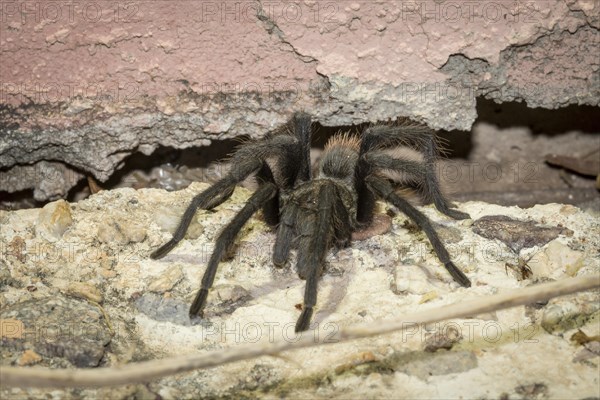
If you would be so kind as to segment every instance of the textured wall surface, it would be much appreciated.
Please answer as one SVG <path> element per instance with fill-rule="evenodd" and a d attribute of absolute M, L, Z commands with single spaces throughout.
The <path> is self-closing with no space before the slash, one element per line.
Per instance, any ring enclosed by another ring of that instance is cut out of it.
<path fill-rule="evenodd" d="M 427 123 L 434 128 L 469 130 L 476 117 L 475 100 L 479 95 L 499 101 L 524 101 L 532 107 L 556 108 L 572 104 L 599 104 L 599 1 L 590 0 L 553 0 L 514 2 L 465 1 L 308 1 L 298 2 L 242 1 L 238 2 L 184 1 L 80 2 L 72 4 L 57 2 L 2 2 L 0 30 L 0 189 L 11 191 L 34 188 L 37 199 L 58 198 L 82 172 L 105 181 L 124 158 L 137 150 L 149 155 L 159 145 L 181 148 L 206 145 L 211 141 L 246 134 L 256 138 L 286 121 L 294 110 L 303 109 L 314 115 L 322 124 L 331 126 L 407 117 Z M 41 176 L 61 169 L 44 161 L 63 164 L 70 174 L 55 185 L 41 187 Z M 11 167 L 28 165 L 40 174 L 28 174 Z"/>

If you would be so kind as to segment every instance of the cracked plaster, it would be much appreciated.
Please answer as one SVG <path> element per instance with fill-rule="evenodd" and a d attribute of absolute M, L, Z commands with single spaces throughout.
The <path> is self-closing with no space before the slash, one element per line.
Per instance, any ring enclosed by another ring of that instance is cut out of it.
<path fill-rule="evenodd" d="M 212 140 L 245 135 L 257 137 L 285 122 L 294 111 L 302 109 L 313 114 L 322 125 L 337 126 L 406 116 L 439 129 L 469 130 L 476 117 L 475 100 L 478 95 L 500 101 L 524 101 L 532 107 L 558 108 L 571 104 L 598 105 L 599 2 L 585 0 L 556 0 L 509 3 L 489 2 L 405 2 L 383 1 L 357 2 L 201 2 L 142 2 L 85 8 L 80 4 L 54 9 L 43 3 L 3 4 L 0 43 L 2 58 L 0 65 L 0 188 L 9 192 L 34 187 L 38 199 L 61 197 L 74 184 L 67 178 L 62 191 L 40 189 L 40 180 L 10 169 L 18 165 L 35 165 L 43 160 L 64 163 L 73 174 L 87 173 L 105 182 L 128 155 L 137 151 L 150 155 L 159 145 L 180 148 L 209 145 Z"/>

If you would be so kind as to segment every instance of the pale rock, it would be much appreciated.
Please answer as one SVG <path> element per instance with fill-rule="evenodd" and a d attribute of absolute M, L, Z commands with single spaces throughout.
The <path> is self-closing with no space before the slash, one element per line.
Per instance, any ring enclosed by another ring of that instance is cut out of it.
<path fill-rule="evenodd" d="M 553 271 L 550 266 L 550 261 L 548 255 L 545 251 L 538 251 L 530 258 L 527 264 L 530 268 L 532 272 L 533 278 L 547 278 L 551 276 Z"/>
<path fill-rule="evenodd" d="M 395 286 L 394 291 L 397 293 L 406 293 L 422 295 L 421 299 L 425 302 L 438 296 L 432 289 L 439 289 L 445 292 L 446 290 L 442 289 L 435 283 L 431 282 L 430 277 L 431 277 L 426 268 L 416 265 L 400 265 L 396 267 L 394 279 Z"/>
<path fill-rule="evenodd" d="M 98 240 L 103 243 L 117 243 L 121 245 L 125 245 L 131 243 L 137 243 L 143 241 L 146 237 L 146 230 L 141 226 L 129 220 L 118 220 L 111 218 L 102 222 L 98 228 L 97 235 Z"/>
<path fill-rule="evenodd" d="M 138 224 L 132 223 L 134 224 L 129 224 L 122 226 L 122 230 L 125 236 L 129 241 L 129 243 L 138 243 L 144 241 L 146 237 L 146 229 Z"/>
<path fill-rule="evenodd" d="M 148 289 L 149 291 L 157 293 L 163 293 L 172 289 L 181 279 L 183 275 L 180 265 L 174 265 L 170 267 L 156 279 L 149 284 Z"/>
<path fill-rule="evenodd" d="M 600 302 L 596 301 L 585 301 L 585 299 L 566 300 L 560 297 L 544 308 L 542 318 L 540 324 L 548 333 L 558 332 L 562 332 L 584 326 L 587 322 L 597 318 L 597 314 L 600 309 Z"/>
<path fill-rule="evenodd" d="M 568 275 L 573 276 L 579 268 L 576 266 L 581 265 L 584 256 L 581 252 L 572 250 L 569 247 L 558 240 L 554 240 L 546 246 L 544 252 L 548 258 L 548 267 L 551 272 L 550 276 L 554 278 L 562 276 L 568 272 L 572 272 Z"/>
<path fill-rule="evenodd" d="M 171 205 L 161 207 L 155 211 L 155 217 L 153 222 L 160 226 L 162 230 L 172 233 L 174 233 L 178 226 L 185 209 L 184 207 L 174 207 Z M 188 239 L 196 239 L 202 235 L 204 231 L 204 227 L 198 221 L 205 211 L 203 210 L 198 210 L 189 227 L 185 237 Z M 189 201 L 185 202 L 189 204 Z"/>
<path fill-rule="evenodd" d="M 51 242 L 61 239 L 66 230 L 71 226 L 72 222 L 71 209 L 69 203 L 63 200 L 59 200 L 54 202 L 46 204 L 39 213 L 36 226 L 36 234 Z"/>

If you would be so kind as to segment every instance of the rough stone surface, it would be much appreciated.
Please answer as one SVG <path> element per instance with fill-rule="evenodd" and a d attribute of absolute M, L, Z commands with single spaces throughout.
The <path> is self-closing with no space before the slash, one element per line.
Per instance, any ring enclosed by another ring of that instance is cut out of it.
<path fill-rule="evenodd" d="M 537 246 L 542 246 L 556 238 L 561 234 L 568 235 L 572 235 L 572 231 L 558 227 L 543 227 L 537 226 L 533 221 L 521 221 L 512 219 L 509 217 L 501 215 L 497 216 L 486 216 L 475 221 L 472 226 L 474 232 L 488 239 L 497 239 L 501 241 L 518 254 L 522 249 Z"/>
<path fill-rule="evenodd" d="M 200 353 L 278 339 L 295 340 L 294 328 L 306 283 L 298 278 L 293 265 L 275 269 L 270 259 L 274 235 L 257 215 L 241 232 L 230 258 L 220 264 L 213 289 L 209 295 L 206 319 L 189 320 L 188 311 L 219 231 L 250 196 L 246 189 L 236 189 L 231 199 L 211 212 L 199 212 L 196 221 L 204 227 L 198 237 L 184 239 L 168 256 L 156 262 L 148 254 L 170 238 L 179 216 L 175 211 L 160 217 L 156 212 L 169 206 L 180 211 L 205 184 L 194 184 L 186 190 L 169 193 L 157 189 L 103 191 L 70 206 L 74 223 L 57 241 L 49 241 L 34 230 L 41 208 L 0 213 L 0 302 L 2 326 L 2 365 L 36 364 L 44 367 L 109 366 L 182 354 Z M 203 397 L 288 398 L 537 398 L 594 398 L 600 395 L 598 340 L 600 336 L 600 292 L 590 291 L 538 304 L 428 325 L 393 334 L 230 364 L 217 368 L 183 374 L 142 385 L 103 389 L 67 390 L 31 390 L 0 388 L 1 399 L 84 398 L 157 398 L 171 399 Z M 343 326 L 370 322 L 523 287 L 546 280 L 585 275 L 600 275 L 600 229 L 598 214 L 555 203 L 525 209 L 473 202 L 456 204 L 476 221 L 486 216 L 500 215 L 549 227 L 561 226 L 574 232 L 516 252 L 498 239 L 486 239 L 473 232 L 472 220 L 452 221 L 428 206 L 420 208 L 440 227 L 452 231 L 447 247 L 456 265 L 464 271 L 474 284 L 468 289 L 457 286 L 436 258 L 423 232 L 411 228 L 404 215 L 392 211 L 392 231 L 354 243 L 348 248 L 328 254 L 328 266 L 319 283 L 319 295 L 312 329 L 306 334 L 324 337 Z M 73 332 L 94 332 L 49 347 L 44 341 L 32 342 L 27 330 L 8 329 L 5 321 L 20 321 L 25 327 L 56 326 L 67 314 Z M 142 225 L 147 229 L 142 240 L 97 240 L 98 227 L 117 215 L 121 227 Z M 83 285 L 77 294 L 64 289 L 83 281 L 103 295 L 102 307 L 79 299 Z M 521 260 L 528 260 L 535 276 L 518 280 L 505 265 Z M 581 264 L 577 270 L 567 270 L 573 262 Z M 570 251 L 561 262 L 561 248 Z"/>
<path fill-rule="evenodd" d="M 463 201 L 479 200 L 491 203 L 529 207 L 539 204 L 550 203 L 582 204 L 586 202 L 596 202 L 595 208 L 599 211 L 598 194 L 593 180 L 584 179 L 576 174 L 566 172 L 560 168 L 551 167 L 544 161 L 544 155 L 562 150 L 580 160 L 597 160 L 600 147 L 600 129 L 596 126 L 586 126 L 586 118 L 577 112 L 570 117 L 565 110 L 553 111 L 538 109 L 532 110 L 517 104 L 504 105 L 494 109 L 493 102 L 484 102 L 484 112 L 489 119 L 475 124 L 465 144 L 468 148 L 464 152 L 466 158 L 442 159 L 438 162 L 439 180 L 448 193 L 453 193 L 455 199 Z"/>
<path fill-rule="evenodd" d="M 17 335 L 9 338 L 2 336 L 2 358 L 7 361 L 11 359 L 11 352 L 24 350 L 30 361 L 38 359 L 40 355 L 46 358 L 57 358 L 66 360 L 76 367 L 97 367 L 104 355 L 105 347 L 110 341 L 111 336 L 103 316 L 97 307 L 80 301 L 58 296 L 51 296 L 33 300 L 24 301 L 4 308 L 0 314 L 4 331 L 9 327 L 18 326 Z M 36 357 L 30 353 L 33 349 L 39 355 Z M 29 363 L 20 356 L 19 362 Z"/>
<path fill-rule="evenodd" d="M 0 169 L 31 168 L 44 160 L 55 162 L 65 175 L 89 174 L 104 182 L 128 155 L 136 151 L 149 154 L 160 145 L 181 148 L 208 145 L 211 140 L 246 135 L 257 138 L 286 121 L 293 111 L 302 109 L 314 115 L 323 125 L 335 126 L 407 116 L 436 128 L 469 130 L 476 116 L 475 97 L 482 96 L 499 101 L 523 101 L 533 107 L 556 108 L 571 104 L 599 104 L 598 57 L 599 2 L 592 0 L 552 0 L 521 2 L 399 2 L 387 1 L 344 2 L 210 2 L 199 6 L 195 3 L 135 2 L 113 6 L 35 3 L 30 10 L 25 3 L 9 3 L 2 11 L 0 46 L 2 50 L 0 101 Z M 25 170 L 3 174 L 3 190 L 13 191 L 34 187 L 36 199 L 55 198 L 67 192 L 71 177 L 60 178 L 64 186 L 47 187 Z M 13 179 L 23 173 L 29 179 Z"/>
<path fill-rule="evenodd" d="M 32 165 L 16 165 L 6 171 L 0 169 L 0 190 L 12 192 L 17 192 L 29 189 L 33 187 L 34 191 L 33 195 L 34 199 L 39 201 L 54 200 L 66 197 L 68 190 L 76 185 L 83 175 L 61 162 L 38 161 Z"/>

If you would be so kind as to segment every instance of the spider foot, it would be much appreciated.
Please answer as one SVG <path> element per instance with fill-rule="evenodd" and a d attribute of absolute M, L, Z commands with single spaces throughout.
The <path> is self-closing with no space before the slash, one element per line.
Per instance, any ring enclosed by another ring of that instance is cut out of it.
<path fill-rule="evenodd" d="M 207 289 L 202 288 L 198 292 L 190 308 L 189 313 L 190 318 L 197 316 L 203 317 L 203 310 L 206 304 L 208 293 Z"/>
<path fill-rule="evenodd" d="M 451 262 L 446 262 L 445 267 L 456 282 L 460 284 L 461 286 L 466 287 L 471 287 L 471 283 L 467 276 Z"/>
<path fill-rule="evenodd" d="M 288 260 L 287 259 L 285 256 L 275 253 L 272 258 L 273 265 L 277 268 L 283 268 L 286 264 Z"/>
<path fill-rule="evenodd" d="M 441 210 L 442 213 L 456 220 L 460 220 L 469 219 L 471 218 L 469 214 L 467 213 L 462 212 L 455 209 L 448 208 L 444 210 Z"/>
<path fill-rule="evenodd" d="M 470 219 L 471 217 L 470 215 L 461 211 L 456 210 L 452 209 L 450 209 L 449 208 L 448 213 L 445 214 L 451 218 L 458 219 Z"/>
<path fill-rule="evenodd" d="M 310 322 L 312 317 L 313 311 L 313 307 L 307 307 L 305 306 L 297 322 L 295 327 L 295 331 L 296 333 L 301 332 L 308 330 Z"/>
<path fill-rule="evenodd" d="M 153 259 L 159 259 L 163 257 L 167 254 L 175 247 L 177 243 L 175 242 L 170 241 L 165 244 L 153 252 L 150 256 Z"/>

